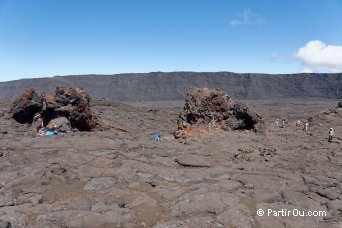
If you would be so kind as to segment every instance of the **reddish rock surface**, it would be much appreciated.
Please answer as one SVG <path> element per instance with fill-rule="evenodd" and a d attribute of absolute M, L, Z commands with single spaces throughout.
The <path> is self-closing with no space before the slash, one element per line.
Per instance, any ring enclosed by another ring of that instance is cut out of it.
<path fill-rule="evenodd" d="M 37 112 L 41 112 L 44 120 L 45 125 L 53 119 L 61 117 L 66 117 L 70 122 L 72 127 L 82 131 L 93 131 L 97 125 L 97 120 L 90 108 L 90 97 L 85 90 L 78 88 L 70 88 L 57 86 L 55 92 L 47 92 L 40 95 L 42 96 L 37 95 L 33 89 L 29 89 L 19 98 L 13 103 L 10 112 L 15 120 L 20 123 L 32 123 L 33 115 Z"/>
<path fill-rule="evenodd" d="M 176 138 L 185 138 L 196 132 L 213 127 L 219 127 L 224 129 L 239 130 L 251 130 L 258 133 L 264 132 L 265 128 L 265 124 L 261 117 L 253 110 L 243 103 L 232 100 L 229 95 L 220 89 L 194 88 L 188 92 L 183 110 L 178 117 L 178 130 L 175 134 Z"/>
<path fill-rule="evenodd" d="M 68 117 L 73 128 L 76 128 L 81 131 L 91 131 L 95 128 L 97 124 L 97 120 L 95 116 L 91 111 L 89 103 L 91 98 L 90 97 L 85 90 L 78 88 L 70 88 L 58 86 L 57 87 L 54 94 L 50 93 L 43 93 L 42 96 L 43 100 L 46 101 L 47 107 L 45 113 L 45 119 L 53 119 L 62 116 Z"/>

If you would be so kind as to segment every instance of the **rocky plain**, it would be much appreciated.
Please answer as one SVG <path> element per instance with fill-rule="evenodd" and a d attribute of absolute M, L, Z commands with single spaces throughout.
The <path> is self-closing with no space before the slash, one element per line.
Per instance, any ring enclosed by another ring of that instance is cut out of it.
<path fill-rule="evenodd" d="M 180 139 L 174 138 L 179 125 L 180 113 L 184 112 L 184 101 L 174 102 L 144 103 L 141 107 L 108 100 L 92 100 L 89 107 L 97 118 L 99 129 L 91 131 L 74 130 L 61 134 L 39 137 L 30 123 L 18 123 L 9 113 L 13 104 L 9 102 L 0 103 L 0 227 L 226 227 L 342 227 L 342 108 L 338 108 L 338 100 L 317 100 L 284 99 L 280 100 L 244 100 L 262 118 L 265 131 L 261 133 L 248 129 L 229 130 L 216 126 L 198 131 L 187 137 Z M 309 130 L 297 129 L 295 122 L 309 120 Z M 331 126 L 335 132 L 332 142 L 328 142 L 328 131 Z M 283 128 L 276 124 L 276 119 L 287 119 Z M 154 141 L 154 135 L 157 131 L 162 137 L 162 141 Z M 259 209 L 265 210 L 263 216 L 257 215 Z M 289 211 L 293 214 L 283 214 Z"/>

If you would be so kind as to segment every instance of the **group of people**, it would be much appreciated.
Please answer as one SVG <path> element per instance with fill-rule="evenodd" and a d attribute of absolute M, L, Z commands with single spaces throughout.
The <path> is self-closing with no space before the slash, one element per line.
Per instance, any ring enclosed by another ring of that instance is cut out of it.
<path fill-rule="evenodd" d="M 300 120 L 298 120 L 295 125 L 297 129 L 297 131 L 300 131 L 301 129 L 305 131 L 308 131 L 309 124 L 308 121 L 304 121 L 304 122 L 303 126 Z M 328 142 L 332 142 L 333 136 L 334 136 L 334 132 L 333 128 L 330 128 L 328 134 Z M 287 123 L 285 119 L 282 119 L 281 124 L 280 126 L 279 125 L 279 119 L 276 119 L 276 125 L 279 126 L 279 127 L 284 128 L 285 124 Z"/>
<path fill-rule="evenodd" d="M 44 123 L 42 115 L 40 113 L 36 113 L 33 118 L 33 120 L 32 124 L 36 129 L 37 135 L 40 136 L 48 136 L 56 134 L 52 128 L 54 128 L 50 126 L 49 128 L 49 124 L 46 129 L 45 131 L 44 127 Z"/>
<path fill-rule="evenodd" d="M 309 124 L 308 121 L 305 121 L 303 125 L 302 124 L 300 120 L 299 119 L 296 123 L 297 131 L 299 131 L 303 128 L 304 131 L 307 131 L 308 129 Z"/>
<path fill-rule="evenodd" d="M 38 136 L 48 136 L 56 134 L 53 130 L 48 127 L 46 131 L 44 131 L 44 124 L 42 116 L 40 113 L 36 113 L 33 118 L 33 126 L 35 126 L 37 133 Z M 334 132 L 333 128 L 330 128 L 328 134 L 328 142 L 332 142 L 333 136 L 334 136 Z M 161 137 L 159 133 L 155 133 L 154 136 L 154 141 L 161 141 L 162 138 Z M 299 119 L 296 123 L 297 131 L 299 131 L 302 127 L 301 121 Z M 308 127 L 309 125 L 308 121 L 305 121 L 303 127 L 304 125 L 303 129 L 304 131 L 308 131 Z M 285 124 L 287 123 L 285 119 L 282 119 L 280 127 L 283 128 L 284 128 Z M 279 126 L 279 119 L 276 119 L 276 125 Z"/>

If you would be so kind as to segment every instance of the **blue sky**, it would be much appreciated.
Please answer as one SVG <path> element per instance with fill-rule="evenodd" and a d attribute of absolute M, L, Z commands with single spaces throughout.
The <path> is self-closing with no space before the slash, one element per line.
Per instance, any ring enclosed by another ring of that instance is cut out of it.
<path fill-rule="evenodd" d="M 229 71 L 241 73 L 287 73 L 310 72 L 342 72 L 342 0 L 295 0 L 291 1 L 257 0 L 91 0 L 0 0 L 0 81 L 7 81 L 22 78 L 45 77 L 59 75 L 84 74 L 105 74 L 160 71 Z"/>

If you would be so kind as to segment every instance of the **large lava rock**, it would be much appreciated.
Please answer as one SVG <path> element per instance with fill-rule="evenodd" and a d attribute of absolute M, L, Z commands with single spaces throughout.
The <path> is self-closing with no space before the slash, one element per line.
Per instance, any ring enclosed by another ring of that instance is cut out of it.
<path fill-rule="evenodd" d="M 177 138 L 188 136 L 190 132 L 200 129 L 204 129 L 211 126 L 220 127 L 224 129 L 239 130 L 250 130 L 259 133 L 263 133 L 265 130 L 265 124 L 261 117 L 253 110 L 244 103 L 233 101 L 227 93 L 220 89 L 194 88 L 188 92 L 183 110 L 180 114 L 177 121 L 178 125 L 178 131 L 175 133 Z"/>
<path fill-rule="evenodd" d="M 338 108 L 342 108 L 342 101 L 338 103 Z"/>
<path fill-rule="evenodd" d="M 46 110 L 44 113 L 44 120 L 49 120 L 57 118 L 63 116 L 67 118 L 70 122 L 72 127 L 77 129 L 81 131 L 90 131 L 94 129 L 97 124 L 97 120 L 90 108 L 90 96 L 83 89 L 77 88 L 69 88 L 57 86 L 55 93 L 43 93 L 42 96 L 43 99 L 46 103 Z"/>
<path fill-rule="evenodd" d="M 185 122 L 191 124 L 209 124 L 213 119 L 221 121 L 226 119 L 233 114 L 234 101 L 231 100 L 228 94 L 221 90 L 217 89 L 210 90 L 207 88 L 194 88 L 188 92 L 183 110 L 180 114 L 178 120 L 178 124 Z"/>
<path fill-rule="evenodd" d="M 28 88 L 20 97 L 13 102 L 11 109 L 9 112 L 11 115 L 13 119 L 22 124 L 27 123 L 32 123 L 32 120 L 35 113 L 40 112 L 40 109 L 41 111 L 43 105 L 41 97 L 36 93 L 34 89 L 30 88 Z"/>
<path fill-rule="evenodd" d="M 13 103 L 11 111 L 14 119 L 21 123 L 32 123 L 33 116 L 36 112 L 40 112 L 44 120 L 44 124 L 48 124 L 50 121 L 60 117 L 64 117 L 70 121 L 71 127 L 83 131 L 91 131 L 95 129 L 97 125 L 97 120 L 90 108 L 90 97 L 83 89 L 77 88 L 69 88 L 57 86 L 55 92 L 48 92 L 44 93 L 39 96 L 35 93 L 33 89 L 28 89 L 18 100 Z"/>

